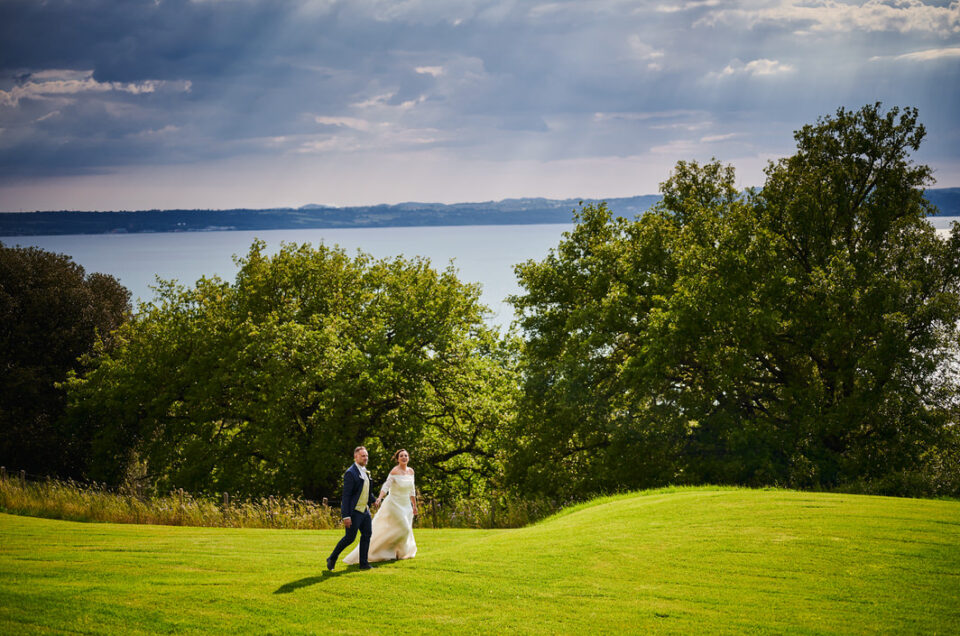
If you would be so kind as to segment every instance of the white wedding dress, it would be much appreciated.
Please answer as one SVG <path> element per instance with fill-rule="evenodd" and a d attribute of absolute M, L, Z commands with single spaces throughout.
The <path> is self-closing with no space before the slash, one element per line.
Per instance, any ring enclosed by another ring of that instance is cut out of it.
<path fill-rule="evenodd" d="M 415 495 L 414 475 L 397 475 L 391 474 L 381 489 L 381 494 L 388 492 L 372 521 L 372 533 L 367 560 L 371 562 L 413 558 L 417 551 L 412 525 L 414 516 L 410 498 Z M 343 558 L 344 564 L 357 564 L 359 560 L 359 545 Z"/>

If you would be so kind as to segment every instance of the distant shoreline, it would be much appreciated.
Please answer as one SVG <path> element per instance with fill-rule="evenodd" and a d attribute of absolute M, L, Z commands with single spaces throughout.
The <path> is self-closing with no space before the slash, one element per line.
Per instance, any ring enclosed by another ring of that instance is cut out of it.
<path fill-rule="evenodd" d="M 0 212 L 0 237 L 232 231 L 414 227 L 565 224 L 574 223 L 574 214 L 580 205 L 605 202 L 615 216 L 633 218 L 651 208 L 662 198 L 658 195 L 642 195 L 633 197 L 600 199 L 510 199 L 493 202 L 447 204 L 425 203 L 409 203 L 341 208 L 309 205 L 298 208 L 213 210 L 75 211 Z M 951 221 L 960 221 L 960 188 L 927 189 L 926 196 L 941 212 L 930 219 L 937 228 L 948 228 Z"/>

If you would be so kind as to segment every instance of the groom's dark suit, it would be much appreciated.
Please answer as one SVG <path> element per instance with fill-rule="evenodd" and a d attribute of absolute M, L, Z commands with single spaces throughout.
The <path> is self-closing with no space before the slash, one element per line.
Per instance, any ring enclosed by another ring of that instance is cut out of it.
<path fill-rule="evenodd" d="M 344 537 L 340 540 L 328 559 L 328 563 L 335 562 L 342 551 L 352 544 L 359 530 L 361 536 L 359 548 L 359 564 L 362 569 L 368 566 L 368 552 L 372 529 L 371 516 L 368 508 L 375 500 L 373 485 L 369 484 L 367 501 L 362 512 L 356 509 L 363 490 L 364 480 L 360 473 L 356 463 L 353 463 L 344 474 L 344 485 L 341 503 L 341 513 L 343 519 L 351 518 L 351 526 L 346 529 Z"/>

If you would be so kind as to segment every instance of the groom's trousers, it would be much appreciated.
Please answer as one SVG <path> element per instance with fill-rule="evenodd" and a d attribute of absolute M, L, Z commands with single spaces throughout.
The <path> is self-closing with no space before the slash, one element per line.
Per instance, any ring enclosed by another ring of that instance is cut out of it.
<path fill-rule="evenodd" d="M 330 556 L 331 560 L 336 561 L 342 551 L 351 545 L 355 539 L 358 530 L 360 534 L 359 555 L 359 565 L 363 567 L 368 565 L 368 555 L 370 540 L 372 532 L 372 522 L 369 508 L 366 512 L 353 511 L 351 514 L 351 526 L 345 530 L 345 535 L 337 544 Z"/>

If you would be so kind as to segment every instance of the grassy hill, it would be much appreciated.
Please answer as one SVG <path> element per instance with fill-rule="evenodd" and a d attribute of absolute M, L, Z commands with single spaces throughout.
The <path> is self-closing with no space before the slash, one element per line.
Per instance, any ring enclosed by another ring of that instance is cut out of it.
<path fill-rule="evenodd" d="M 417 535 L 420 554 L 413 560 L 379 565 L 372 573 L 339 566 L 328 574 L 322 562 L 340 535 L 335 531 L 252 530 L 89 524 L 0 515 L 0 633 L 62 632 L 99 633 L 225 632 L 286 633 L 356 632 L 587 633 L 689 632 L 856 633 L 887 631 L 930 634 L 960 632 L 960 502 L 716 488 L 662 490 L 602 499 L 567 511 L 534 526 L 517 530 L 420 530 Z"/>

